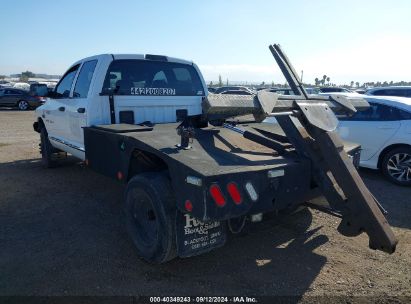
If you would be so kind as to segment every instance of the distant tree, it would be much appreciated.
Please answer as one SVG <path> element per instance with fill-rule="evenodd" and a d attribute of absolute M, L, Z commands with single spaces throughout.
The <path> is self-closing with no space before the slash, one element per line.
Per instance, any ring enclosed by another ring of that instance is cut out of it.
<path fill-rule="evenodd" d="M 390 81 L 389 85 L 390 84 L 391 87 L 393 85 L 393 81 Z"/>
<path fill-rule="evenodd" d="M 321 81 L 321 82 L 324 87 L 325 83 L 327 76 L 325 75 L 323 75 L 323 77 Z"/>
<path fill-rule="evenodd" d="M 274 81 L 272 81 L 271 86 L 274 87 Z"/>
<path fill-rule="evenodd" d="M 329 86 L 330 82 L 330 77 L 328 77 L 326 79 Z"/>
<path fill-rule="evenodd" d="M 360 83 L 357 81 L 356 84 L 357 88 L 359 88 Z"/>
<path fill-rule="evenodd" d="M 354 81 L 351 81 L 350 84 L 351 87 L 355 86 L 354 85 Z"/>
<path fill-rule="evenodd" d="M 0 79 L 3 79 L 7 76 L 4 75 L 0 75 Z"/>
<path fill-rule="evenodd" d="M 229 85 L 229 81 L 227 77 L 226 82 L 227 87 Z"/>
<path fill-rule="evenodd" d="M 319 79 L 317 78 L 315 78 L 315 85 L 318 86 L 319 84 Z"/>
<path fill-rule="evenodd" d="M 30 71 L 24 71 L 26 72 L 22 72 L 20 76 L 20 81 L 25 82 L 27 82 L 30 77 L 35 77 L 35 74 Z"/>
<path fill-rule="evenodd" d="M 210 80 L 209 87 L 212 87 L 213 86 L 213 82 L 211 81 Z"/>
<path fill-rule="evenodd" d="M 223 84 L 221 75 L 219 75 L 219 87 L 223 86 Z"/>
<path fill-rule="evenodd" d="M 21 77 L 26 77 L 28 78 L 35 77 L 35 74 L 34 73 L 30 71 L 25 71 L 27 72 L 22 72 L 21 75 Z"/>
<path fill-rule="evenodd" d="M 263 87 L 265 86 L 265 82 L 264 81 L 259 85 Z"/>

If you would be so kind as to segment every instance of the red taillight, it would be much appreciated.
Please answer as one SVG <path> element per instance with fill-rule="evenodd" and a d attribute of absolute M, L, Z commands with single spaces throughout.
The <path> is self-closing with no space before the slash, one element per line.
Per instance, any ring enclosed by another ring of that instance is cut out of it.
<path fill-rule="evenodd" d="M 185 203 L 185 209 L 189 212 L 191 212 L 193 208 L 193 205 L 191 201 L 190 200 L 186 200 Z"/>
<path fill-rule="evenodd" d="M 234 182 L 229 182 L 227 186 L 227 190 L 231 197 L 234 203 L 237 204 L 237 205 L 242 203 L 242 199 L 241 194 L 237 186 Z"/>
<path fill-rule="evenodd" d="M 123 173 L 120 171 L 118 171 L 117 174 L 117 178 L 118 180 L 122 180 L 123 178 Z"/>
<path fill-rule="evenodd" d="M 212 185 L 211 185 L 209 190 L 211 195 L 217 206 L 222 207 L 225 205 L 226 201 L 222 192 L 219 186 L 215 184 L 214 184 Z"/>

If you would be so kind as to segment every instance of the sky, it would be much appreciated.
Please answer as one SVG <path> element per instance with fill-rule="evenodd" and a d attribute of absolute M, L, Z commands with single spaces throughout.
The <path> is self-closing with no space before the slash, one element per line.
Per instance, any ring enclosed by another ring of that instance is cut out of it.
<path fill-rule="evenodd" d="M 279 43 L 299 73 L 303 72 L 303 82 L 313 83 L 316 77 L 329 76 L 333 83 L 348 84 L 352 81 L 361 83 L 372 81 L 411 81 L 411 1 L 348 0 L 342 1 L 326 0 L 249 1 L 241 0 L 232 1 L 160 0 L 148 1 L 130 0 L 118 1 L 78 0 L 1 0 L 2 26 L 0 42 L 0 75 L 8 75 L 28 70 L 35 73 L 62 74 L 74 62 L 82 58 L 101 53 L 117 53 L 160 54 L 194 61 L 200 68 L 207 82 L 218 80 L 219 74 L 224 81 L 272 82 L 281 83 L 285 81 L 268 48 L 269 44 Z"/>

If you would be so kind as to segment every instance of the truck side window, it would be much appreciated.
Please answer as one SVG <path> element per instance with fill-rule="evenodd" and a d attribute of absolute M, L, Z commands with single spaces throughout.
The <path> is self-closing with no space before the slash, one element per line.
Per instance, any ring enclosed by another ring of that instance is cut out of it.
<path fill-rule="evenodd" d="M 74 99 L 75 98 L 85 98 L 87 97 L 91 81 L 97 62 L 97 60 L 92 60 L 84 63 L 83 64 L 79 73 L 79 75 L 76 82 L 73 94 Z"/>
<path fill-rule="evenodd" d="M 199 75 L 193 66 L 189 64 L 149 60 L 123 59 L 119 60 L 114 60 L 110 65 L 106 75 L 102 90 L 103 92 L 109 89 L 113 90 L 115 95 L 144 95 L 149 96 L 164 95 L 187 96 L 203 96 L 205 93 Z"/>
<path fill-rule="evenodd" d="M 55 91 L 55 97 L 58 98 L 67 98 L 69 97 L 71 88 L 76 74 L 79 67 L 79 65 L 76 65 L 68 70 L 64 75 L 57 85 Z"/>

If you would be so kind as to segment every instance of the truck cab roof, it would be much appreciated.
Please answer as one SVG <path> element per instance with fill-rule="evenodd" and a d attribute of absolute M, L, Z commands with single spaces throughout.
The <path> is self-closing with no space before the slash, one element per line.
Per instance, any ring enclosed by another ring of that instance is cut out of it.
<path fill-rule="evenodd" d="M 71 65 L 74 66 L 82 62 L 92 60 L 99 59 L 122 60 L 130 59 L 139 60 L 145 60 L 162 61 L 178 63 L 184 64 L 193 65 L 193 62 L 191 61 L 186 60 L 178 58 L 161 55 L 145 54 L 97 54 L 99 55 L 90 56 L 77 61 Z"/>

